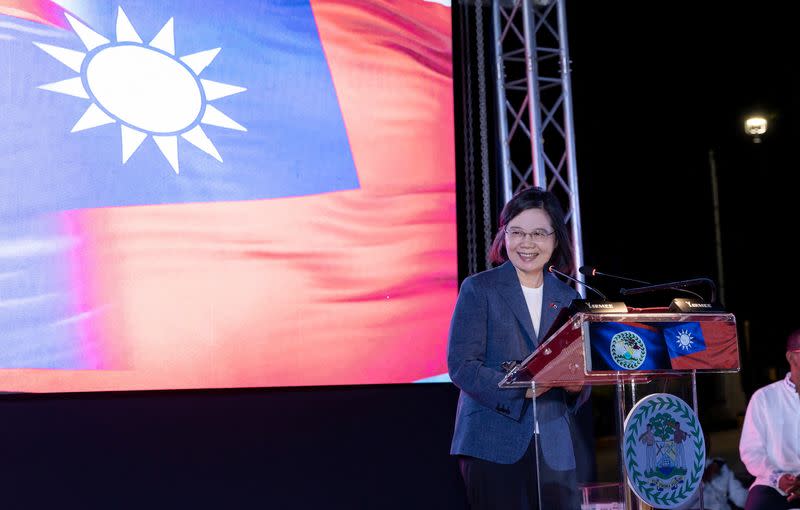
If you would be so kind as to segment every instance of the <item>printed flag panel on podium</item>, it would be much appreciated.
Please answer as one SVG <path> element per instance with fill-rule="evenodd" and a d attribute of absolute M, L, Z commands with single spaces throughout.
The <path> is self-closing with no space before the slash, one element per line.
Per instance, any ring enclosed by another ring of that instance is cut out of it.
<path fill-rule="evenodd" d="M 0 104 L 4 112 L 0 147 L 9 157 L 0 162 L 0 327 L 0 389 L 12 391 L 70 391 L 163 388 L 274 386 L 411 382 L 447 372 L 444 355 L 449 317 L 457 292 L 450 15 L 448 7 L 422 1 L 357 4 L 330 1 L 194 2 L 0 0 Z"/>
<path fill-rule="evenodd" d="M 635 370 L 734 370 L 739 367 L 735 323 L 726 321 L 653 322 L 639 323 L 615 322 L 595 322 L 589 324 L 589 335 L 591 346 L 591 370 L 605 371 Z"/>

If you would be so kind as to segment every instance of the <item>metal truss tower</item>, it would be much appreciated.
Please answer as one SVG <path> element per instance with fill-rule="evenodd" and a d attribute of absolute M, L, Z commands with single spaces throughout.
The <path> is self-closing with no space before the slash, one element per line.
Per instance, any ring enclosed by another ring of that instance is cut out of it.
<path fill-rule="evenodd" d="M 507 202 L 515 192 L 533 185 L 551 190 L 561 201 L 571 233 L 576 267 L 583 265 L 583 255 L 575 152 L 565 0 L 492 0 L 492 8 L 495 60 L 497 125 L 499 129 L 500 176 L 503 198 Z"/>

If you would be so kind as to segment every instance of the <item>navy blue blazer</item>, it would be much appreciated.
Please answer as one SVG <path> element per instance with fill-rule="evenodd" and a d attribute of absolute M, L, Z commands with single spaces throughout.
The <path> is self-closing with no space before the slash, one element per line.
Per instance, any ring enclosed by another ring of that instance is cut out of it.
<path fill-rule="evenodd" d="M 515 463 L 523 456 L 533 436 L 533 413 L 530 399 L 525 398 L 526 389 L 501 389 L 497 386 L 505 374 L 500 365 L 507 361 L 519 361 L 527 357 L 544 338 L 562 308 L 567 307 L 578 294 L 570 287 L 548 272 L 544 274 L 542 312 L 539 331 L 535 332 L 516 270 L 509 261 L 499 267 L 468 277 L 461 286 L 451 323 L 448 344 L 448 368 L 451 379 L 461 390 L 458 406 L 451 453 L 471 456 L 503 464 Z M 536 399 L 539 425 L 541 453 L 549 467 L 560 472 L 575 469 L 575 460 L 568 414 L 588 398 L 588 387 L 568 406 L 566 391 L 554 387 Z"/>

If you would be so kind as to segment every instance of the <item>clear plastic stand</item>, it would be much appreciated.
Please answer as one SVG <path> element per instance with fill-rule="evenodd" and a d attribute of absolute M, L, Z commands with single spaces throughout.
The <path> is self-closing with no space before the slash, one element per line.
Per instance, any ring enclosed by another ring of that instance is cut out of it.
<path fill-rule="evenodd" d="M 537 401 L 536 382 L 531 380 L 532 403 L 533 423 L 534 432 L 533 436 L 534 446 L 534 457 L 537 476 L 536 475 L 537 486 L 538 508 L 542 510 L 542 481 L 539 457 L 539 446 L 540 434 L 537 411 Z"/>

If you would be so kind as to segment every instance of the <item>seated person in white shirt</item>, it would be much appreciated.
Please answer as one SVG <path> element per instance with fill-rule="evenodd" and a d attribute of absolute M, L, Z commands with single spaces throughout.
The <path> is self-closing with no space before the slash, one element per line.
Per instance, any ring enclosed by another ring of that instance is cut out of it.
<path fill-rule="evenodd" d="M 750 488 L 745 510 L 779 510 L 791 508 L 800 508 L 800 396 L 797 391 L 800 386 L 800 329 L 789 335 L 786 346 L 786 356 L 791 370 L 784 379 L 766 386 L 754 393 L 748 405 L 739 446 L 741 458 L 748 471 L 757 478 Z"/>

